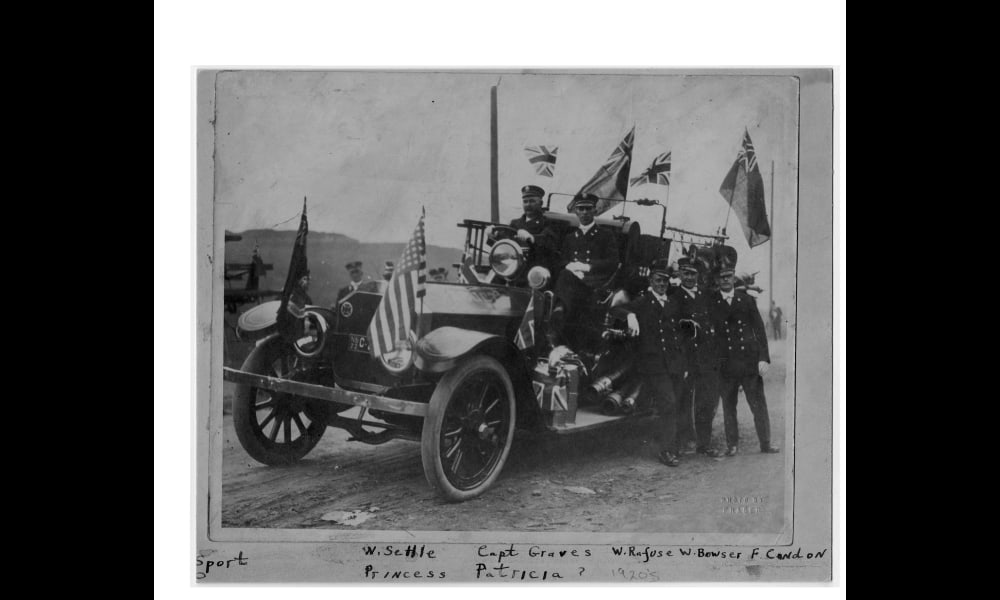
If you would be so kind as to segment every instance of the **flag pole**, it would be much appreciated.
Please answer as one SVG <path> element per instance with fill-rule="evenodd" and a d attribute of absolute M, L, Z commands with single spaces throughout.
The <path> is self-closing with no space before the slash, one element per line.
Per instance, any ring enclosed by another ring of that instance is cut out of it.
<path fill-rule="evenodd" d="M 771 196 L 771 208 L 770 243 L 769 281 L 769 307 L 768 305 L 769 314 L 774 302 L 773 285 L 774 245 L 774 223 L 775 219 L 774 208 L 774 161 L 772 158 L 771 165 L 771 188 L 770 192 Z"/>
<path fill-rule="evenodd" d="M 732 192 L 729 197 L 727 202 L 729 206 L 727 210 L 727 214 L 722 231 L 723 236 L 727 234 L 728 222 L 732 207 Z"/>
<path fill-rule="evenodd" d="M 491 173 L 491 222 L 495 223 L 499 222 L 499 204 L 498 181 L 498 131 L 497 84 L 491 87 L 491 94 L 490 131 L 491 135 L 490 144 L 491 155 L 490 159 Z"/>
<path fill-rule="evenodd" d="M 425 275 L 425 294 L 420 296 L 420 313 L 419 313 L 416 325 L 417 329 L 417 335 L 420 335 L 422 318 L 424 310 L 424 297 L 426 294 L 426 272 Z M 422 209 L 420 222 L 422 227 L 424 227 L 426 232 L 426 224 L 424 223 L 425 217 L 425 208 L 422 204 L 421 209 Z M 426 235 L 425 233 L 424 242 L 424 256 L 426 256 Z"/>
<path fill-rule="evenodd" d="M 668 182 L 665 203 L 664 215 L 663 216 L 664 222 L 666 222 L 666 216 L 669 209 L 669 198 L 671 185 Z"/>

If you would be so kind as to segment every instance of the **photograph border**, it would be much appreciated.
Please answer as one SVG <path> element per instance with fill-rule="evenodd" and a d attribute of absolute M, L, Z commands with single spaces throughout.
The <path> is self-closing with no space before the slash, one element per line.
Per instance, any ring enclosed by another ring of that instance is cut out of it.
<path fill-rule="evenodd" d="M 536 544 L 597 547 L 612 544 L 645 544 L 663 548 L 687 545 L 751 549 L 752 547 L 832 549 L 834 451 L 836 447 L 833 399 L 833 283 L 834 113 L 832 69 L 455 69 L 446 73 L 502 73 L 680 75 L 779 75 L 799 77 L 799 110 L 795 318 L 794 347 L 788 363 L 792 387 L 791 422 L 794 442 L 785 502 L 787 532 L 778 539 L 762 540 L 760 534 L 716 534 L 720 539 L 702 537 L 691 543 L 691 534 L 564 532 L 461 532 L 232 529 L 216 535 L 221 526 L 222 370 L 222 336 L 212 337 L 214 319 L 220 320 L 223 243 L 221 224 L 215 222 L 214 133 L 214 78 L 221 70 L 197 70 L 197 160 L 196 203 L 197 251 L 196 432 L 196 528 L 198 557 L 252 551 L 258 567 L 212 574 L 211 581 L 364 581 L 354 564 L 364 560 L 357 549 L 358 542 L 436 544 L 450 560 L 470 562 L 469 551 L 479 544 Z M 668 581 L 823 580 L 830 578 L 831 560 L 828 550 L 820 559 L 775 565 L 768 578 L 747 568 L 746 560 L 703 562 L 679 560 L 674 564 L 683 565 Z M 347 566 L 353 574 L 323 570 L 332 562 Z M 797 343 L 801 340 L 829 340 L 829 348 Z M 798 464 L 825 465 L 830 469 L 795 469 Z M 443 72 L 439 69 L 404 69 L 408 72 Z M 358 69 L 362 72 L 402 71 L 394 69 Z M 829 439 L 829 446 L 814 442 Z M 320 69 L 280 69 L 310 71 Z"/>

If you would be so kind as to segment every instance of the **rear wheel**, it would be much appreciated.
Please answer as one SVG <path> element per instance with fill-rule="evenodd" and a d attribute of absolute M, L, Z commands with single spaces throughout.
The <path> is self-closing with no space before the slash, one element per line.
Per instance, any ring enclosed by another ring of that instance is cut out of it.
<path fill-rule="evenodd" d="M 235 391 L 232 410 L 235 431 L 242 446 L 253 459 L 268 465 L 287 465 L 299 460 L 315 447 L 325 431 L 326 423 L 321 408 L 310 399 L 240 384 Z M 241 370 L 266 376 L 294 379 L 298 371 L 300 359 L 289 344 L 276 337 L 263 342 L 252 351 L 244 363 Z"/>
<path fill-rule="evenodd" d="M 498 477 L 510 451 L 515 423 L 515 398 L 512 383 L 503 366 L 495 359 L 485 356 L 475 356 L 466 359 L 442 378 L 432 395 L 422 431 L 421 450 L 424 470 L 427 481 L 450 500 L 459 501 L 474 498 L 487 490 Z"/>

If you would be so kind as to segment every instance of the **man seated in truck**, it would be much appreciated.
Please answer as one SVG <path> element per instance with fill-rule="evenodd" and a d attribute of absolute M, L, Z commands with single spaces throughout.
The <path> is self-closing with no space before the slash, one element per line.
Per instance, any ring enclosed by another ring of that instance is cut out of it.
<path fill-rule="evenodd" d="M 530 244 L 532 251 L 529 268 L 536 265 L 541 265 L 552 271 L 555 265 L 558 246 L 558 238 L 545 215 L 545 209 L 542 201 L 545 193 L 542 187 L 534 185 L 527 185 L 521 188 L 523 214 L 511 221 L 509 226 L 514 232 L 514 236 L 519 242 Z M 490 225 L 485 232 L 491 246 L 499 238 L 500 232 Z"/>
<path fill-rule="evenodd" d="M 553 344 L 565 344 L 573 348 L 588 348 L 594 345 L 594 327 L 578 327 L 582 320 L 583 310 L 595 303 L 594 291 L 606 285 L 619 266 L 620 260 L 617 242 L 612 232 L 599 228 L 595 221 L 595 211 L 597 197 L 591 194 L 578 194 L 570 204 L 580 223 L 578 228 L 568 233 L 563 239 L 560 258 L 557 268 L 561 268 L 554 287 L 556 302 L 550 320 Z"/>

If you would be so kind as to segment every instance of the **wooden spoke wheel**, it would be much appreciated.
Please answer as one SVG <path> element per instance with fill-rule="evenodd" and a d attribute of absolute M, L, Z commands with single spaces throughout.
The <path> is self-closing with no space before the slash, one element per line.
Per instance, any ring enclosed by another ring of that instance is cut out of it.
<path fill-rule="evenodd" d="M 510 379 L 503 366 L 495 359 L 485 356 L 474 356 L 466 359 L 444 376 L 435 388 L 423 426 L 421 447 L 424 472 L 429 483 L 437 488 L 446 498 L 456 501 L 471 499 L 486 491 L 497 478 L 510 451 L 515 423 L 515 397 Z"/>
<path fill-rule="evenodd" d="M 311 400 L 293 395 L 239 384 L 235 392 L 232 406 L 234 427 L 241 445 L 252 458 L 266 465 L 287 465 L 300 459 L 315 447 L 325 431 L 326 422 L 319 407 Z M 242 366 L 242 371 L 274 377 L 294 379 L 299 359 L 290 345 L 276 337 L 262 343 L 253 350 Z"/>

